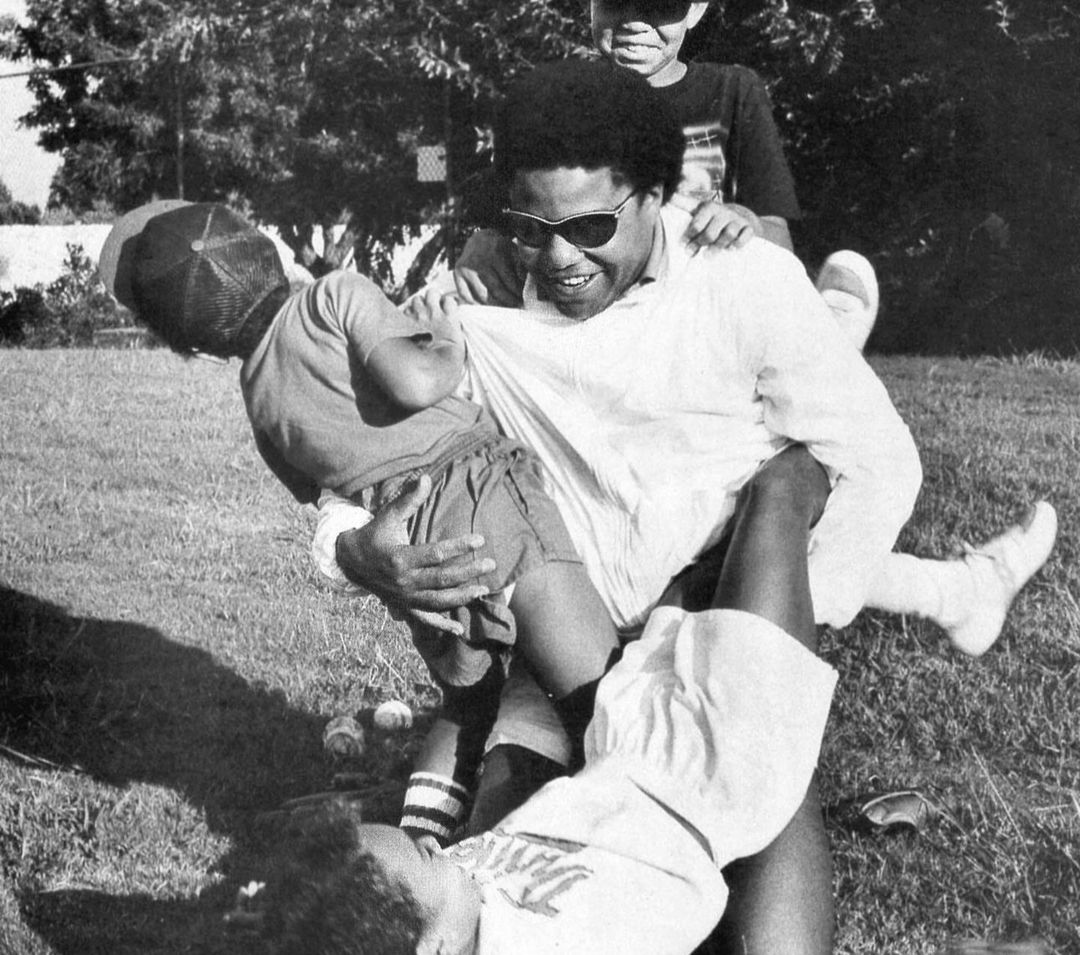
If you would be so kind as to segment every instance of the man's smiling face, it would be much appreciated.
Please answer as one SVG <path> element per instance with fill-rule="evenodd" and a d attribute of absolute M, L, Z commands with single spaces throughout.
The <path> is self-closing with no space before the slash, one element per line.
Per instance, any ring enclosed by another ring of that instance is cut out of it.
<path fill-rule="evenodd" d="M 561 236 L 550 233 L 539 247 L 516 242 L 522 261 L 535 282 L 540 297 L 551 301 L 563 315 L 582 320 L 591 318 L 609 306 L 638 281 L 649 258 L 656 235 L 663 190 L 660 185 L 633 194 L 618 216 L 616 232 L 606 244 L 590 249 L 577 247 Z M 509 195 L 509 208 L 554 222 L 576 214 L 617 209 L 634 189 L 608 169 L 559 168 L 516 172 Z"/>

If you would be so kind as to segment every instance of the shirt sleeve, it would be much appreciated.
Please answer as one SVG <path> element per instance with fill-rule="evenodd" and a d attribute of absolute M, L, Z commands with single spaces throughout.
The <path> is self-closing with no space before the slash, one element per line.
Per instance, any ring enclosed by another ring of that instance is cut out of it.
<path fill-rule="evenodd" d="M 431 338 L 436 335 L 445 335 L 446 318 L 442 317 L 428 321 L 417 320 L 395 306 L 373 282 L 358 273 L 343 272 L 333 291 L 333 313 L 349 343 L 349 347 L 362 364 L 366 364 L 373 350 L 382 342 L 397 338 Z"/>
<path fill-rule="evenodd" d="M 315 503 L 319 495 L 319 488 L 305 473 L 294 467 L 287 461 L 266 433 L 258 427 L 253 429 L 256 447 L 264 461 L 273 473 L 300 504 Z"/>
<path fill-rule="evenodd" d="M 763 81 L 752 70 L 736 66 L 734 73 L 736 100 L 728 147 L 733 201 L 749 208 L 759 216 L 775 216 L 789 220 L 799 219 L 802 215 L 796 194 L 794 180 L 786 159 L 781 138 L 774 117 L 772 105 Z"/>
<path fill-rule="evenodd" d="M 844 336 L 842 331 L 795 257 L 779 249 L 764 249 L 764 254 L 779 261 L 769 263 L 763 272 L 776 280 L 754 282 L 742 316 L 743 334 L 755 344 L 748 350 L 753 356 L 757 393 L 763 405 L 764 423 L 773 433 L 804 444 L 829 473 L 834 485 L 822 517 L 811 535 L 810 581 L 817 621 L 844 627 L 864 605 L 869 583 L 911 513 L 923 476 L 915 443 L 883 385 L 860 352 Z"/>
<path fill-rule="evenodd" d="M 335 589 L 343 593 L 362 594 L 367 591 L 348 579 L 337 562 L 336 553 L 336 539 L 342 532 L 363 527 L 374 518 L 370 511 L 331 491 L 323 490 L 318 498 L 318 520 L 311 547 L 311 553 L 317 569 L 325 580 Z"/>

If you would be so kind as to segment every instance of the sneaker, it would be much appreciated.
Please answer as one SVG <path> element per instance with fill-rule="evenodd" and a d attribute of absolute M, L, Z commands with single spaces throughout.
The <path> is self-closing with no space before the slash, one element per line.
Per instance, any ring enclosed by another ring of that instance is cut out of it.
<path fill-rule="evenodd" d="M 876 321 L 879 305 L 879 290 L 874 268 L 864 256 L 849 250 L 840 250 L 828 256 L 818 276 L 815 286 L 832 311 L 840 326 L 858 350 L 862 351 Z"/>
<path fill-rule="evenodd" d="M 1057 516 L 1054 508 L 1047 501 L 1040 501 L 1030 508 L 1023 521 L 977 548 L 966 546 L 963 561 L 970 570 L 973 586 L 972 610 L 964 621 L 947 629 L 950 640 L 957 649 L 972 656 L 981 655 L 995 642 L 1001 631 L 1009 608 L 1018 593 L 1047 560 L 1052 550 L 1057 531 Z"/>

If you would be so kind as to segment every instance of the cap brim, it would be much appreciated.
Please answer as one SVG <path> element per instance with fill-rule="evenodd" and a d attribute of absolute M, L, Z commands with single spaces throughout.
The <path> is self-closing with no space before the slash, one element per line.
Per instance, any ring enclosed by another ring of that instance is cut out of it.
<path fill-rule="evenodd" d="M 98 271 L 109 293 L 121 303 L 129 308 L 135 308 L 132 286 L 134 255 L 138 238 L 149 221 L 157 216 L 192 203 L 179 199 L 165 199 L 145 204 L 125 214 L 114 224 L 103 245 L 99 258 Z"/>

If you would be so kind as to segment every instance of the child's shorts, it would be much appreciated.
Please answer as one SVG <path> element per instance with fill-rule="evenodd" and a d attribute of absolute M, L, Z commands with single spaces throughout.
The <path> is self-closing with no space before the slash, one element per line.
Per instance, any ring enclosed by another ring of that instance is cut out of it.
<path fill-rule="evenodd" d="M 476 684 L 493 664 L 506 668 L 516 637 L 515 623 L 507 602 L 506 587 L 549 561 L 581 563 L 559 513 L 545 489 L 539 462 L 523 445 L 501 437 L 449 465 L 433 478 L 433 491 L 409 524 L 411 543 L 426 543 L 475 533 L 484 536 L 485 544 L 477 556 L 493 558 L 497 569 L 477 580 L 489 588 L 489 594 L 451 613 L 465 628 L 461 639 L 426 628 L 413 628 L 414 643 L 437 681 L 443 686 L 462 687 Z"/>

